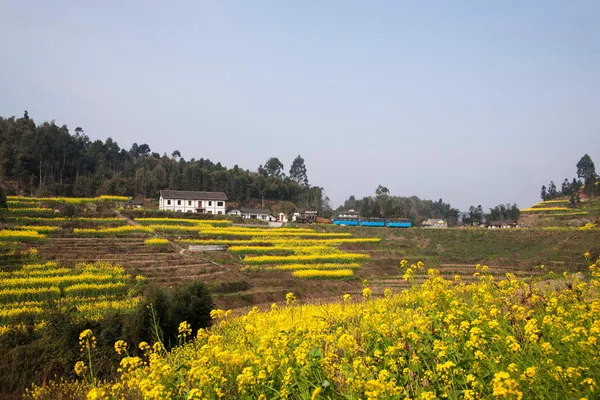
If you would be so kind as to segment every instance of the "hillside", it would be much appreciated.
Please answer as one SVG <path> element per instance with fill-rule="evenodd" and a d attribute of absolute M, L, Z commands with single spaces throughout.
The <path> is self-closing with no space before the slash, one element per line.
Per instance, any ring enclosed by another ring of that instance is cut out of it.
<path fill-rule="evenodd" d="M 595 197 L 593 198 L 583 198 L 580 202 L 576 202 L 574 207 L 570 205 L 569 199 L 556 199 L 543 201 L 535 204 L 531 208 L 522 209 L 519 224 L 526 227 L 582 227 L 588 224 L 598 224 L 600 221 L 600 198 Z"/>

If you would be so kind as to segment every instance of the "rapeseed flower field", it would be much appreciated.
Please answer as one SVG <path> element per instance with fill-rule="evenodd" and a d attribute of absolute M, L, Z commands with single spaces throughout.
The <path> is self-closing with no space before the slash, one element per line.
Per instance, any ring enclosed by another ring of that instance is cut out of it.
<path fill-rule="evenodd" d="M 24 264 L 19 270 L 0 272 L 0 325 L 0 331 L 5 332 L 11 327 L 16 328 L 12 323 L 15 319 L 24 315 L 29 315 L 35 320 L 41 320 L 43 313 L 43 303 L 49 300 L 56 300 L 58 305 L 68 307 L 75 306 L 80 314 L 90 317 L 99 318 L 106 311 L 111 309 L 125 311 L 136 307 L 141 298 L 127 295 L 129 278 L 121 266 L 103 262 L 77 264 L 74 268 L 64 267 L 55 262 Z"/>
<path fill-rule="evenodd" d="M 467 399 L 598 399 L 600 372 L 600 260 L 593 262 L 590 254 L 585 254 L 590 264 L 587 280 L 569 274 L 558 286 L 525 282 L 508 273 L 504 279 L 495 279 L 484 266 L 477 266 L 475 282 L 467 283 L 460 279 L 446 280 L 434 269 L 428 269 L 428 279 L 422 284 L 398 293 L 386 290 L 382 298 L 374 298 L 366 282 L 360 299 L 345 295 L 337 303 L 313 305 L 302 304 L 289 292 L 284 305 L 273 304 L 270 309 L 261 311 L 257 306 L 245 315 L 234 317 L 224 310 L 213 310 L 213 327 L 194 331 L 184 320 L 180 326 L 180 344 L 167 353 L 162 343 L 131 345 L 118 341 L 114 350 L 121 357 L 118 380 L 105 382 L 88 377 L 76 382 L 66 382 L 31 388 L 26 395 L 33 399 L 47 399 L 60 392 L 66 399 L 72 393 L 87 393 L 87 399 L 143 398 L 150 399 Z M 86 357 L 95 342 L 92 331 L 84 331 L 81 336 L 82 360 L 73 367 L 83 374 L 92 369 L 93 357 Z M 424 269 L 424 264 L 414 265 L 402 262 L 404 271 Z"/>

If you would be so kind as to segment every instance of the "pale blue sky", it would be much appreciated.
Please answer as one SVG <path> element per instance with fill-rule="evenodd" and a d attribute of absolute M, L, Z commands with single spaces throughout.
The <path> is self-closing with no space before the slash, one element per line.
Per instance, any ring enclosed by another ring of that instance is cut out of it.
<path fill-rule="evenodd" d="M 305 158 L 311 183 L 324 186 L 335 207 L 351 194 L 360 197 L 373 193 L 378 184 L 386 185 L 393 194 L 444 200 L 463 210 L 473 203 L 487 207 L 503 202 L 516 202 L 523 208 L 537 201 L 541 184 L 574 177 L 576 161 L 586 152 L 600 165 L 600 1 L 294 1 L 46 1 L 4 0 L 0 2 L 0 116 L 21 115 L 25 108 L 37 122 L 54 119 L 72 129 L 80 125 L 92 139 L 114 138 L 122 147 L 144 142 L 161 154 L 178 148 L 186 159 L 201 157 L 254 170 L 270 156 L 278 156 L 288 169 L 296 154 Z"/>

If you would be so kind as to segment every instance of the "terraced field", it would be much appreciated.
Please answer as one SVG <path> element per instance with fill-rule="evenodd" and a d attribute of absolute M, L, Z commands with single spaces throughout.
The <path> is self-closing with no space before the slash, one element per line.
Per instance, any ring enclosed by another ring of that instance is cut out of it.
<path fill-rule="evenodd" d="M 209 286 L 219 307 L 232 308 L 282 300 L 287 292 L 292 291 L 301 299 L 313 301 L 340 297 L 343 293 L 358 294 L 362 289 L 362 280 L 367 279 L 374 295 L 381 295 L 386 288 L 400 290 L 410 287 L 399 271 L 400 260 L 423 261 L 429 266 L 438 268 L 445 277 L 453 278 L 459 274 L 464 281 L 473 281 L 474 265 L 479 263 L 488 265 L 493 276 L 499 278 L 510 272 L 524 279 L 541 272 L 533 266 L 541 264 L 560 274 L 563 270 L 577 271 L 585 268 L 580 256 L 586 251 L 599 250 L 600 234 L 597 230 L 583 231 L 574 229 L 559 231 L 550 231 L 538 229 L 502 230 L 451 229 L 443 230 L 368 228 L 321 226 L 275 229 L 232 226 L 230 221 L 177 218 L 140 218 L 134 221 L 121 217 L 117 214 L 71 218 L 65 218 L 54 212 L 49 216 L 42 202 L 26 204 L 11 199 L 13 205 L 18 204 L 5 219 L 1 227 L 24 232 L 28 229 L 44 238 L 32 244 L 20 244 L 21 251 L 35 245 L 42 261 L 53 261 L 72 266 L 84 262 L 105 261 L 123 266 L 128 275 L 144 275 L 149 281 L 171 287 L 199 278 Z M 225 246 L 229 251 L 190 251 L 189 246 Z M 426 271 L 419 271 L 414 282 L 425 280 Z M 31 216 L 24 210 L 33 209 Z M 37 216 L 41 212 L 46 216 Z"/>

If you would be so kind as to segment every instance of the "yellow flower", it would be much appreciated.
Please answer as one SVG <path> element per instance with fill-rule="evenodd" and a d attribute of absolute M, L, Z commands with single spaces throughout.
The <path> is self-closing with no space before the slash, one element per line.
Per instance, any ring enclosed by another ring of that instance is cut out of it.
<path fill-rule="evenodd" d="M 77 361 L 74 367 L 74 370 L 77 375 L 80 376 L 86 372 L 87 371 L 87 367 L 83 361 Z"/>
<path fill-rule="evenodd" d="M 127 352 L 127 344 L 126 342 L 122 340 L 117 340 L 119 341 L 115 342 L 114 347 L 115 350 L 118 355 L 121 355 Z"/>
<path fill-rule="evenodd" d="M 85 349 L 89 350 L 95 348 L 96 346 L 96 339 L 94 335 L 93 334 L 92 330 L 88 329 L 86 329 L 80 333 L 79 340 L 80 348 L 82 352 Z"/>
<path fill-rule="evenodd" d="M 179 324 L 178 331 L 178 338 L 184 340 L 191 335 L 192 331 L 191 326 L 187 321 L 184 321 Z"/>
<path fill-rule="evenodd" d="M 362 296 L 366 299 L 368 299 L 371 295 L 372 293 L 370 288 L 366 287 L 362 290 Z"/>
<path fill-rule="evenodd" d="M 288 292 L 286 295 L 286 301 L 287 305 L 292 305 L 295 303 L 296 299 L 296 298 L 293 292 Z"/>
<path fill-rule="evenodd" d="M 350 300 L 351 296 L 350 294 L 344 294 L 343 299 L 344 302 L 346 303 Z"/>

